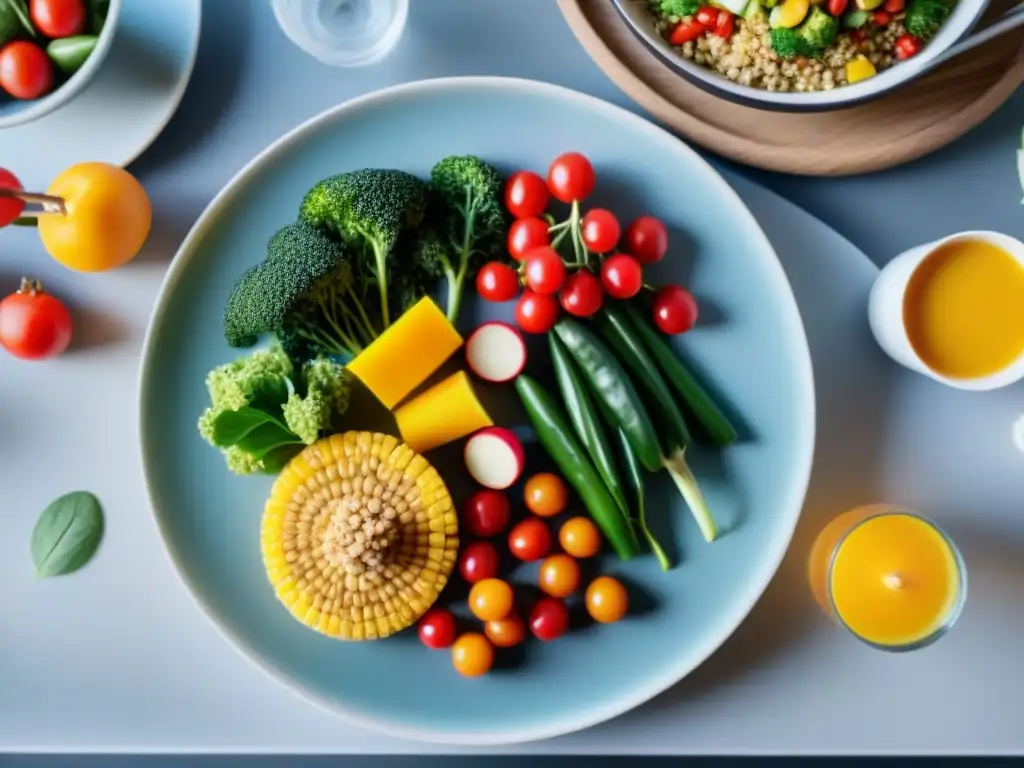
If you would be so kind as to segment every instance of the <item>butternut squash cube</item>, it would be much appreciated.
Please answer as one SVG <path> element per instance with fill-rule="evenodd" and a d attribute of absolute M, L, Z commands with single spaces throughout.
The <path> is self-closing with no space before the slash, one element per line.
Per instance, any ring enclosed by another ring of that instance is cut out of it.
<path fill-rule="evenodd" d="M 493 426 L 492 420 L 477 398 L 468 375 L 463 371 L 459 371 L 401 406 L 394 413 L 402 439 L 412 450 L 421 453 L 451 442 L 485 427 Z"/>

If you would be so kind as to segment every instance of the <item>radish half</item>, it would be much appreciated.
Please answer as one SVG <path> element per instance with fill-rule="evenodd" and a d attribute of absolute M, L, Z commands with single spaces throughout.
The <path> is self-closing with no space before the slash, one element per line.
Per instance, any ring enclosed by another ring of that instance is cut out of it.
<path fill-rule="evenodd" d="M 471 335 L 466 343 L 466 357 L 468 366 L 478 377 L 489 382 L 502 383 L 512 380 L 520 374 L 525 366 L 527 355 L 524 339 L 518 330 L 504 322 L 492 321 L 480 325 Z"/>
<path fill-rule="evenodd" d="M 500 427 L 488 427 L 478 431 L 467 440 L 464 450 L 464 462 L 471 476 L 482 486 L 496 490 L 504 490 L 513 485 L 523 473 L 525 458 L 524 449 L 519 439 L 510 430 Z"/>

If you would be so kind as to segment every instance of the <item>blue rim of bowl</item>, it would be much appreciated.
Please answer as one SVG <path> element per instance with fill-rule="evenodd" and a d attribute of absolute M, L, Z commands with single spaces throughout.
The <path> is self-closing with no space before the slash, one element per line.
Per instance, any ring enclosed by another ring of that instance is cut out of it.
<path fill-rule="evenodd" d="M 59 109 L 76 97 L 89 84 L 104 62 L 115 38 L 124 0 L 110 0 L 103 27 L 97 40 L 96 46 L 79 69 L 57 89 L 36 100 L 30 105 L 7 117 L 0 116 L 0 130 L 16 127 L 31 122 Z"/>
<path fill-rule="evenodd" d="M 171 262 L 157 296 L 143 342 L 138 387 L 138 429 L 143 477 L 155 524 L 168 557 L 199 608 L 218 631 L 248 661 L 293 694 L 353 724 L 399 738 L 438 744 L 469 746 L 503 746 L 553 738 L 589 728 L 619 716 L 647 702 L 675 685 L 707 660 L 741 625 L 774 577 L 788 549 L 804 503 L 811 476 L 816 428 L 816 408 L 813 371 L 806 331 L 789 281 L 772 245 L 741 198 L 707 161 L 674 135 L 626 109 L 572 89 L 535 80 L 494 76 L 468 76 L 411 81 L 365 94 L 328 109 L 296 126 L 258 153 L 215 196 L 191 228 Z M 550 96 L 612 118 L 663 142 L 670 141 L 693 162 L 703 167 L 720 192 L 733 203 L 737 214 L 760 242 L 762 253 L 768 254 L 775 282 L 774 289 L 789 299 L 784 302 L 797 351 L 797 386 L 803 390 L 799 399 L 805 410 L 799 424 L 798 451 L 795 473 L 783 509 L 788 510 L 787 524 L 775 543 L 774 552 L 751 577 L 747 593 L 727 622 L 729 629 L 701 645 L 694 663 L 680 663 L 660 680 L 560 720 L 517 731 L 435 731 L 419 729 L 366 716 L 353 708 L 306 689 L 265 662 L 246 639 L 222 623 L 193 581 L 172 547 L 156 506 L 150 469 L 152 463 L 146 437 L 148 377 L 155 349 L 154 330 L 162 324 L 167 302 L 188 264 L 193 244 L 205 236 L 213 225 L 218 211 L 244 190 L 248 178 L 281 151 L 344 113 L 415 94 L 474 87 L 489 87 Z"/>

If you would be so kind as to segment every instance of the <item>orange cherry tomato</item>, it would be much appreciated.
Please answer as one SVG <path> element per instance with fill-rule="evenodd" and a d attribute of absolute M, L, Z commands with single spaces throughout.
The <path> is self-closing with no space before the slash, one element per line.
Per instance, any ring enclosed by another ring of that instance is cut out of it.
<path fill-rule="evenodd" d="M 516 525 L 510 532 L 508 540 L 511 553 L 517 558 L 523 561 L 531 561 L 538 560 L 547 555 L 551 547 L 551 534 L 546 524 L 538 518 L 527 518 Z"/>
<path fill-rule="evenodd" d="M 477 582 L 472 588 L 469 595 L 469 608 L 476 617 L 483 621 L 491 621 L 503 619 L 511 612 L 514 602 L 514 594 L 510 585 L 501 579 L 489 578 Z"/>
<path fill-rule="evenodd" d="M 541 563 L 538 573 L 538 585 L 542 591 L 551 596 L 562 598 L 570 596 L 578 589 L 580 582 L 580 569 L 578 563 L 571 556 L 564 554 L 556 554 L 548 557 Z"/>
<path fill-rule="evenodd" d="M 466 677 L 475 677 L 485 674 L 493 666 L 494 654 L 492 645 L 484 635 L 474 632 L 462 634 L 452 645 L 452 663 L 457 672 Z"/>
<path fill-rule="evenodd" d="M 553 473 L 538 473 L 528 479 L 524 487 L 524 501 L 527 508 L 535 514 L 541 517 L 551 517 L 563 512 L 568 503 L 568 489 L 564 481 L 557 475 Z"/>
<path fill-rule="evenodd" d="M 629 601 L 628 594 L 624 586 L 617 579 L 607 576 L 602 576 L 593 580 L 587 588 L 585 595 L 585 603 L 588 614 L 596 621 L 602 623 L 615 623 L 624 617 L 628 611 Z"/>
<path fill-rule="evenodd" d="M 559 542 L 564 552 L 576 558 L 590 558 L 599 552 L 602 540 L 601 535 L 595 524 L 590 519 L 583 517 L 573 517 L 562 525 L 559 534 Z"/>
<path fill-rule="evenodd" d="M 487 622 L 484 629 L 486 636 L 495 647 L 513 647 L 524 641 L 526 634 L 526 625 L 514 611 L 503 619 Z"/>

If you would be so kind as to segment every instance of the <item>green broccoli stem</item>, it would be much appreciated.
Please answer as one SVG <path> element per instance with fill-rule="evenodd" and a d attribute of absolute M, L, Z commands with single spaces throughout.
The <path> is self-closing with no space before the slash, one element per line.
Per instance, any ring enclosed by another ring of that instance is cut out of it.
<path fill-rule="evenodd" d="M 466 185 L 466 200 L 465 207 L 460 210 L 464 223 L 462 243 L 459 249 L 459 268 L 455 271 L 449 261 L 445 263 L 445 272 L 449 285 L 447 313 L 447 319 L 454 324 L 457 320 L 460 310 L 464 284 L 472 254 L 473 236 L 475 228 L 475 221 L 478 210 L 478 201 L 473 197 L 471 185 Z"/>
<path fill-rule="evenodd" d="M 346 292 L 357 309 L 359 314 L 358 319 L 354 316 L 349 308 L 347 302 L 342 304 L 346 312 L 353 317 L 353 321 L 362 326 L 358 328 L 362 333 L 364 341 L 368 344 L 377 338 L 378 334 L 361 301 L 350 283 L 346 287 Z"/>
<path fill-rule="evenodd" d="M 377 277 L 377 281 L 380 299 L 382 326 L 385 329 L 390 326 L 390 317 L 388 301 L 387 262 L 387 252 L 380 248 L 375 241 L 373 247 Z"/>

